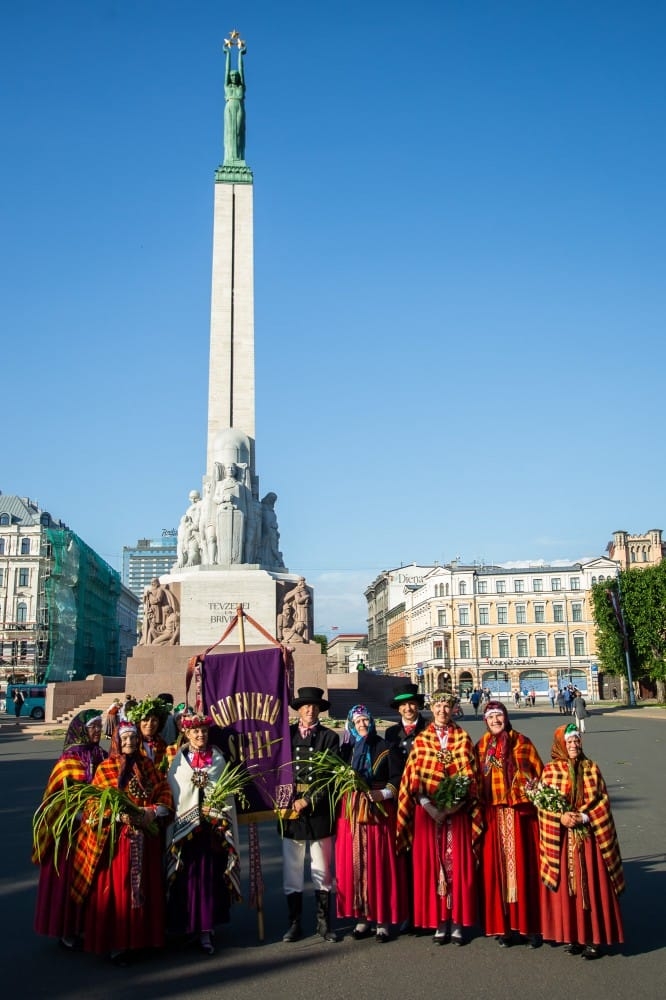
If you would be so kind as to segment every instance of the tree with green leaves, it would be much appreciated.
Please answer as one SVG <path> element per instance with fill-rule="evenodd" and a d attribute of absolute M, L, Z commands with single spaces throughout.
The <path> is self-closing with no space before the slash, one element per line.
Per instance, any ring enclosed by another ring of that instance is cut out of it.
<path fill-rule="evenodd" d="M 313 634 L 313 641 L 320 643 L 321 650 L 324 655 L 327 653 L 328 640 L 326 635 L 322 634 Z"/>
<path fill-rule="evenodd" d="M 599 660 L 607 672 L 626 674 L 626 667 L 621 623 L 613 608 L 611 593 L 618 597 L 626 630 L 633 676 L 647 676 L 656 683 L 659 701 L 666 701 L 666 560 L 656 566 L 622 571 L 619 578 L 619 595 L 617 581 L 605 581 L 594 586 L 592 592 Z"/>

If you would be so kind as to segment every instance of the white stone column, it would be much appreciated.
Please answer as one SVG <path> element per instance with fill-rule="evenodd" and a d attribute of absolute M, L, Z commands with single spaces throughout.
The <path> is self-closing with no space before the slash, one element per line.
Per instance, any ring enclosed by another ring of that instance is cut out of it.
<path fill-rule="evenodd" d="M 253 184 L 221 183 L 215 184 L 212 278 L 207 453 L 207 474 L 212 476 L 214 443 L 219 432 L 232 427 L 248 436 L 252 445 L 251 470 L 254 475 L 255 407 L 253 255 Z"/>

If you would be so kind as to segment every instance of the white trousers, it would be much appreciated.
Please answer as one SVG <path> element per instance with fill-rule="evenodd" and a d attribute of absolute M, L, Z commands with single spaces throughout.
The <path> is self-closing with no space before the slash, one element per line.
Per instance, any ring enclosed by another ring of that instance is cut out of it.
<path fill-rule="evenodd" d="M 286 838 L 282 839 L 283 875 L 283 887 L 285 893 L 302 892 L 304 887 L 304 872 L 306 856 L 306 849 L 309 843 L 311 881 L 315 889 L 329 891 L 333 889 L 333 875 L 334 837 L 330 836 L 319 840 L 303 841 Z"/>

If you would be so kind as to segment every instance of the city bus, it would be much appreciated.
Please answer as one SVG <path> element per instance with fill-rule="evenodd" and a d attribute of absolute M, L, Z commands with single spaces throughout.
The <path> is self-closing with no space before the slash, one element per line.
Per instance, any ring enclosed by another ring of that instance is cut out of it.
<path fill-rule="evenodd" d="M 21 717 L 29 717 L 38 720 L 43 720 L 45 715 L 46 685 L 20 683 L 18 684 L 8 684 L 5 699 L 7 714 L 15 715 L 15 707 L 12 695 L 13 690 L 19 690 L 25 700 L 21 710 Z"/>

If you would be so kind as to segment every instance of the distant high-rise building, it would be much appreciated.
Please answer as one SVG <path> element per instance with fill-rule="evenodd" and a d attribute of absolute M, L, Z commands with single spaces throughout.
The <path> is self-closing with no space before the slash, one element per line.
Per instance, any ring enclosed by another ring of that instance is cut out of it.
<path fill-rule="evenodd" d="M 177 559 L 177 538 L 175 533 L 164 535 L 157 539 L 138 539 L 136 546 L 123 546 L 122 582 L 136 595 L 140 602 L 139 618 L 142 616 L 142 605 L 145 589 L 150 583 L 153 578 L 170 573 Z"/>

